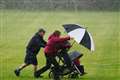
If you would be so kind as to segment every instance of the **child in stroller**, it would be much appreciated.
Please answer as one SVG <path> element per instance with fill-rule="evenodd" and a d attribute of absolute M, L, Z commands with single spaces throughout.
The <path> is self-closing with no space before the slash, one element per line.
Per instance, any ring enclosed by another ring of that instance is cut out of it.
<path fill-rule="evenodd" d="M 84 70 L 84 66 L 80 64 L 79 59 L 80 58 L 84 55 L 76 51 L 74 51 L 69 54 L 68 55 L 69 48 L 62 48 L 58 53 L 57 58 L 58 56 L 59 61 L 58 61 L 60 65 L 60 70 L 61 68 L 60 73 L 57 74 L 60 75 L 62 77 L 66 76 L 67 74 L 69 78 L 74 78 L 78 77 L 78 74 L 82 75 L 85 74 Z M 54 74 L 55 68 L 53 67 L 55 66 L 51 67 L 51 69 L 49 73 L 49 77 L 51 78 L 55 76 Z M 70 43 L 68 42 L 63 43 L 66 45 L 70 45 Z"/>
<path fill-rule="evenodd" d="M 71 60 L 73 65 L 76 70 L 72 73 L 71 73 L 70 77 L 73 78 L 78 77 L 78 75 L 79 73 L 81 77 L 82 76 L 87 73 L 84 71 L 84 65 L 81 65 L 80 63 L 80 59 L 83 55 L 83 54 L 76 51 L 72 51 L 74 52 L 71 52 L 69 56 L 70 56 Z"/>

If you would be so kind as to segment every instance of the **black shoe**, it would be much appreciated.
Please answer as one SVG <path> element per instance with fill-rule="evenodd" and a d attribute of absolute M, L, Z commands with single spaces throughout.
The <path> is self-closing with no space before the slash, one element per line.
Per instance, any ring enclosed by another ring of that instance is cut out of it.
<path fill-rule="evenodd" d="M 37 72 L 35 72 L 34 75 L 35 78 L 41 78 L 44 77 Z"/>
<path fill-rule="evenodd" d="M 36 78 L 43 78 L 43 76 L 41 75 L 37 76 L 33 76 Z"/>
<path fill-rule="evenodd" d="M 19 77 L 20 75 L 20 71 L 17 69 L 14 71 L 15 75 Z"/>
<path fill-rule="evenodd" d="M 40 74 L 39 78 L 43 78 L 42 74 L 41 76 Z"/>

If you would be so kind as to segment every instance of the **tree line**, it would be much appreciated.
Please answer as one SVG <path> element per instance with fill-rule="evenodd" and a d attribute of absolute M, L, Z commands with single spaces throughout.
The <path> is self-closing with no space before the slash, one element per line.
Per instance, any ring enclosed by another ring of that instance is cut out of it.
<path fill-rule="evenodd" d="M 120 10 L 120 0 L 0 0 L 0 8 L 5 9 L 21 9 L 36 10 L 42 9 L 45 10 Z"/>

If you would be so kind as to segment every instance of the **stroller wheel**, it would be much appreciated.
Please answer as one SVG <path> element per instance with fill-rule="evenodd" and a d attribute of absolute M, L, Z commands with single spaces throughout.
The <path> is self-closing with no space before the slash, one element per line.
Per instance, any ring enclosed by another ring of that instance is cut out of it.
<path fill-rule="evenodd" d="M 52 69 L 49 73 L 49 78 L 53 79 L 54 80 L 59 80 L 63 77 L 62 76 L 58 75 L 55 74 L 53 70 Z"/>
<path fill-rule="evenodd" d="M 68 78 L 78 78 L 78 76 L 79 78 L 78 73 L 72 73 L 68 75 Z"/>
<path fill-rule="evenodd" d="M 51 70 L 49 73 L 49 78 L 53 78 L 53 74 Z"/>

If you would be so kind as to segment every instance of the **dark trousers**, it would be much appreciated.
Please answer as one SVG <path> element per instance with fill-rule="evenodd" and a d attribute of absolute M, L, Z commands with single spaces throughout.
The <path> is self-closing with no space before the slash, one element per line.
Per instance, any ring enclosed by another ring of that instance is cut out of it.
<path fill-rule="evenodd" d="M 38 63 L 36 55 L 36 53 L 31 52 L 33 51 L 27 50 L 26 49 L 26 54 L 24 62 L 27 64 L 30 64 L 37 65 Z"/>
<path fill-rule="evenodd" d="M 66 50 L 64 50 L 60 53 L 62 53 L 62 58 L 63 56 L 64 61 L 68 68 L 71 68 L 71 64 L 72 64 L 71 60 Z"/>
<path fill-rule="evenodd" d="M 38 75 L 40 75 L 46 71 L 51 67 L 51 64 L 55 65 L 53 66 L 55 67 L 57 68 L 55 69 L 59 69 L 59 65 L 56 60 L 55 57 L 56 56 L 50 56 L 45 54 L 46 60 L 46 65 L 35 73 Z M 58 71 L 59 71 L 60 70 L 58 70 Z"/>

